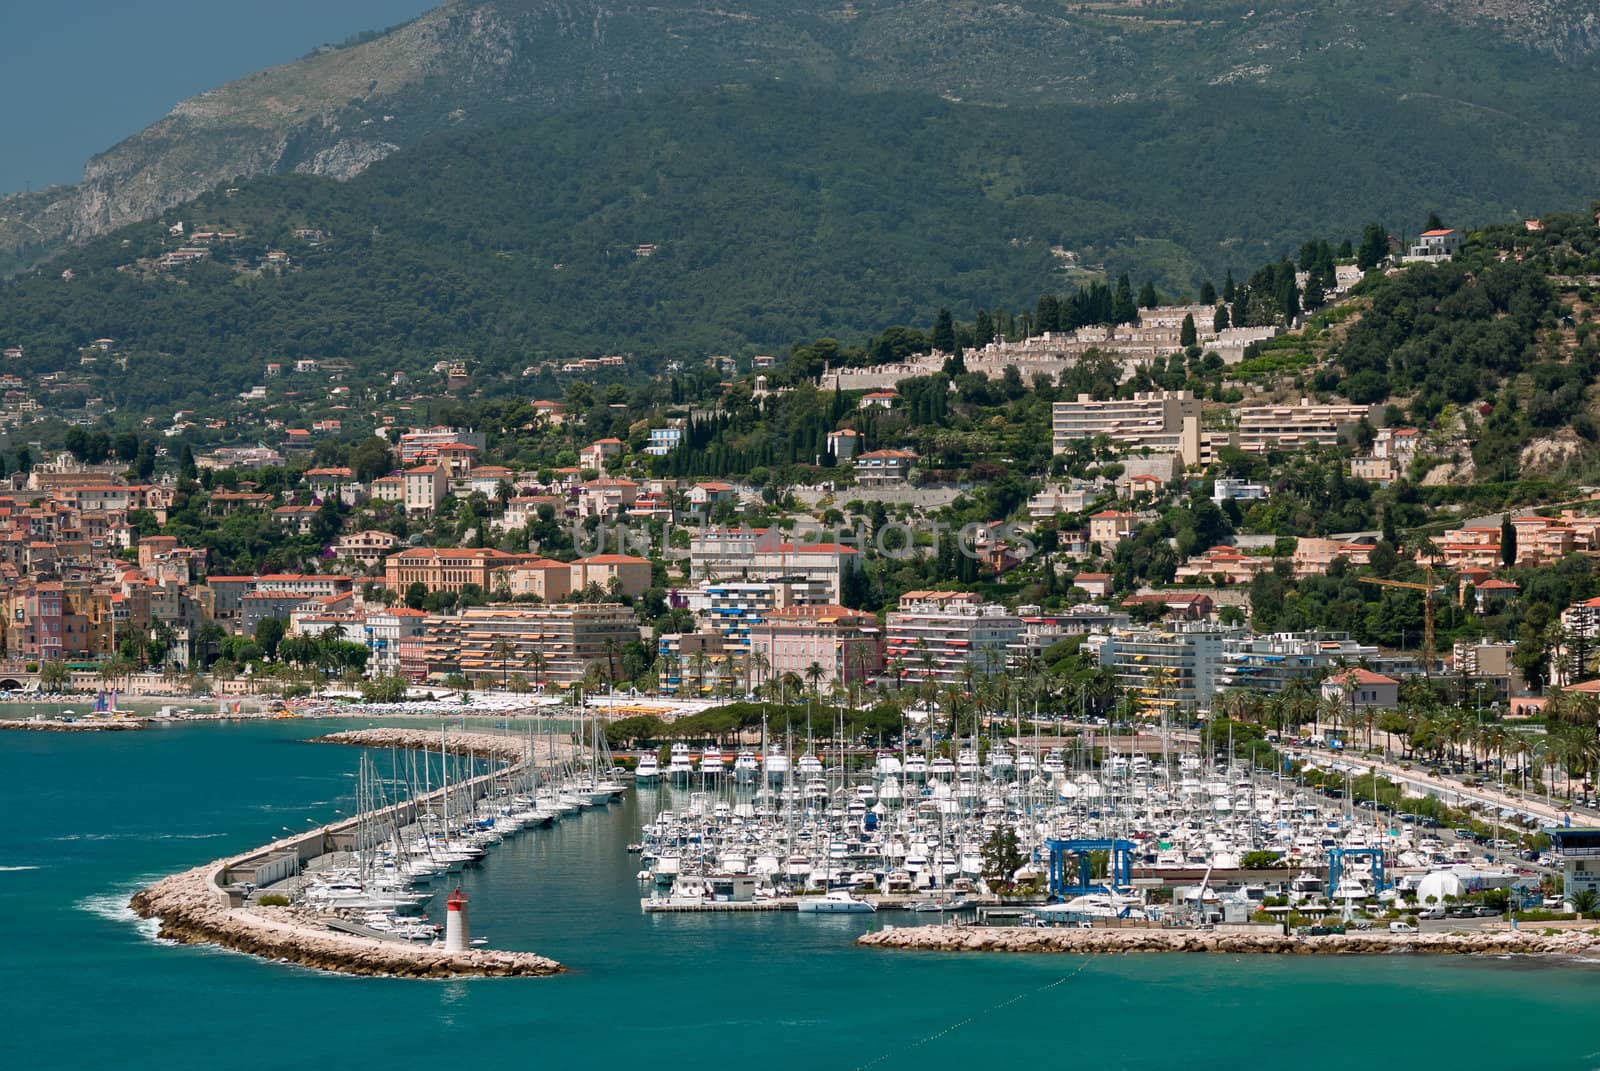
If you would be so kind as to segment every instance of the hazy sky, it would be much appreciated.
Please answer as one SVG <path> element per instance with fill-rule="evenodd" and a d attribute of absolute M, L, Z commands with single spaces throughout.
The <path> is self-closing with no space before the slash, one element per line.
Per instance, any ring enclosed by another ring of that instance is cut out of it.
<path fill-rule="evenodd" d="M 20 0 L 0 1 L 0 193 L 80 179 L 87 159 L 165 115 L 178 101 L 261 68 L 287 62 L 324 43 L 337 42 L 356 32 L 396 25 L 432 7 L 436 0 L 81 0 L 69 3 L 30 3 Z"/>

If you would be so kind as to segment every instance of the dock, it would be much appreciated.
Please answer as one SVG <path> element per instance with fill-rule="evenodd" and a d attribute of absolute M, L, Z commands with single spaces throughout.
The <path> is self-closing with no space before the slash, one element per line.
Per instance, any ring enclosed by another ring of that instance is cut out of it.
<path fill-rule="evenodd" d="M 641 908 L 646 914 L 661 913 L 691 913 L 730 912 L 739 913 L 797 911 L 797 900 L 791 897 L 744 901 L 687 901 L 677 902 L 662 900 L 640 899 Z"/>

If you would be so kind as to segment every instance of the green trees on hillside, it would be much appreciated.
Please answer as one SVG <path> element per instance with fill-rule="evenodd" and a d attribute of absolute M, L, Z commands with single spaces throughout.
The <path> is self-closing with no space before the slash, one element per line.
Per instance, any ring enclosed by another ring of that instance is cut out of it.
<path fill-rule="evenodd" d="M 511 391 L 528 365 L 576 354 L 632 352 L 636 369 L 654 369 L 658 357 L 778 351 L 799 339 L 860 337 L 891 324 L 931 325 L 939 308 L 973 327 L 975 339 L 1134 320 L 1142 298 L 1194 295 L 1230 262 L 1288 254 L 1303 233 L 1353 231 L 1363 217 L 1416 218 L 1436 189 L 1473 189 L 1473 198 L 1442 206 L 1454 218 L 1573 196 L 1581 179 L 1528 149 L 1520 127 L 1486 139 L 1483 119 L 1439 118 L 1419 100 L 1341 99 L 1341 126 L 1286 121 L 1281 97 L 1237 85 L 1208 90 L 1192 103 L 975 110 L 917 94 L 854 95 L 766 86 L 636 100 L 464 130 L 375 165 L 347 184 L 300 175 L 251 180 L 170 213 L 240 232 L 240 244 L 214 246 L 207 260 L 169 271 L 154 262 L 176 242 L 159 223 L 139 224 L 65 254 L 60 264 L 0 286 L 0 342 L 25 348 L 17 371 L 34 376 L 66 367 L 97 337 L 112 336 L 128 361 L 125 375 L 108 361 L 81 376 L 122 412 L 166 411 L 234 393 L 256 380 L 262 361 L 304 357 L 349 359 L 357 379 L 428 368 L 443 355 L 472 354 L 480 387 Z M 1280 273 L 1269 287 L 1223 288 L 1233 324 L 1315 306 L 1318 284 L 1292 296 Z M 287 252 L 289 270 L 259 272 L 255 250 Z M 1361 242 L 1365 265 L 1387 250 L 1381 226 Z M 906 352 L 910 337 L 883 336 L 877 355 Z M 315 246 L 294 236 L 306 226 L 326 233 Z M 1303 176 L 1301 160 L 1340 162 Z"/>

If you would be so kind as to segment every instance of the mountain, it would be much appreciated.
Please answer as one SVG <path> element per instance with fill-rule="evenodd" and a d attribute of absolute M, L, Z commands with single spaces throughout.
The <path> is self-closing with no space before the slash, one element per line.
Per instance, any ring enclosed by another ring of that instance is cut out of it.
<path fill-rule="evenodd" d="M 1020 107 L 1180 104 L 1214 86 L 1254 87 L 1287 103 L 1306 98 L 1342 114 L 1374 93 L 1389 105 L 1409 105 L 1418 124 L 1496 122 L 1524 127 L 1533 140 L 1577 142 L 1595 133 L 1588 101 L 1600 39 L 1600 0 L 1332 0 L 1312 5 L 1281 0 L 1190 0 L 1081 3 L 902 0 L 658 0 L 649 6 L 581 0 L 449 0 L 414 21 L 345 47 L 323 47 L 297 62 L 253 75 L 181 103 L 162 120 L 89 161 L 81 184 L 0 198 L 0 270 L 21 267 L 60 247 L 154 215 L 243 175 L 300 172 L 344 179 L 446 130 L 500 122 L 515 114 L 561 112 L 653 93 L 769 81 L 863 93 L 921 92 L 991 112 Z M 1593 182 L 1594 164 L 1572 153 L 1576 176 Z"/>
<path fill-rule="evenodd" d="M 978 308 L 1030 310 L 1041 293 L 1071 290 L 1091 268 L 1156 281 L 1167 294 L 1191 295 L 1231 270 L 1240 278 L 1312 237 L 1353 238 L 1374 218 L 1415 232 L 1430 209 L 1455 222 L 1516 220 L 1539 207 L 1582 207 L 1590 187 L 1569 168 L 1572 149 L 1514 122 L 1438 118 L 1425 103 L 1365 95 L 1340 102 L 1288 100 L 1253 85 L 1208 88 L 1187 102 L 976 109 L 918 93 L 869 94 L 760 85 L 653 95 L 458 130 L 376 163 L 346 183 L 309 175 L 260 176 L 63 252 L 51 266 L 0 284 L 0 346 L 24 349 L 5 369 L 31 378 L 58 372 L 131 415 L 201 407 L 257 383 L 265 362 L 306 357 L 349 361 L 352 385 L 377 384 L 397 370 L 417 376 L 442 359 L 467 359 L 488 391 L 528 390 L 522 369 L 546 360 L 625 351 L 647 372 L 662 357 L 779 351 L 825 334 L 853 342 L 895 323 L 930 324 L 941 306 L 970 321 Z M 196 231 L 233 233 L 194 263 L 163 267 L 160 259 L 196 242 Z M 112 337 L 128 368 L 79 358 L 102 337 Z"/>

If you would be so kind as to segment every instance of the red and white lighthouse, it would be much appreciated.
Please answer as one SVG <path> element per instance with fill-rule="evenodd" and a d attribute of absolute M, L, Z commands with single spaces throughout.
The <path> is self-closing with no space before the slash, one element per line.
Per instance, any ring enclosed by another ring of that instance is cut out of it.
<path fill-rule="evenodd" d="M 468 899 L 458 886 L 447 900 L 447 916 L 445 932 L 445 952 L 463 952 L 469 950 L 470 940 L 468 917 Z"/>

